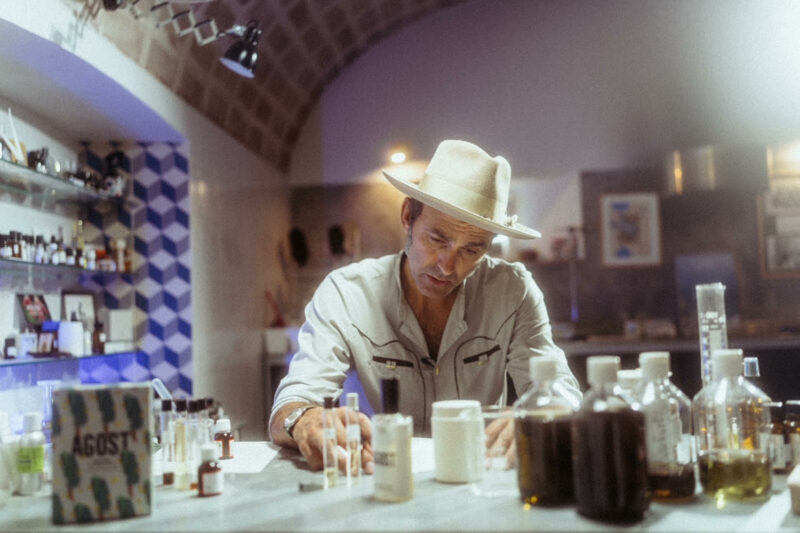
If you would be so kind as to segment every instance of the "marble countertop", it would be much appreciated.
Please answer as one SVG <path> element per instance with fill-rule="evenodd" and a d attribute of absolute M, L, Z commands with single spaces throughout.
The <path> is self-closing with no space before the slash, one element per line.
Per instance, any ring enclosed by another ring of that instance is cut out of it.
<path fill-rule="evenodd" d="M 578 515 L 572 506 L 525 509 L 516 496 L 489 498 L 474 495 L 469 484 L 445 484 L 435 481 L 430 456 L 432 449 L 429 439 L 415 439 L 415 497 L 410 501 L 393 504 L 373 500 L 373 479 L 369 475 L 352 487 L 340 486 L 327 490 L 300 491 L 298 486 L 315 487 L 321 483 L 321 474 L 308 471 L 302 458 L 294 451 L 277 449 L 270 444 L 249 445 L 247 451 L 237 443 L 233 453 L 245 459 L 236 469 L 231 465 L 225 476 L 225 487 L 223 495 L 201 499 L 194 492 L 158 487 L 155 492 L 155 510 L 150 516 L 92 524 L 54 526 L 50 522 L 50 500 L 47 494 L 31 497 L 12 496 L 0 509 L 0 532 L 29 532 L 156 531 L 160 532 L 217 531 L 487 531 L 680 531 L 732 532 L 737 531 L 800 531 L 800 516 L 792 514 L 785 476 L 776 476 L 770 499 L 754 503 L 732 502 L 721 508 L 710 498 L 700 495 L 692 503 L 680 504 L 652 503 L 645 519 L 637 524 L 622 526 L 591 521 Z M 248 453 L 258 454 L 252 461 L 261 461 L 266 467 L 248 468 Z"/>

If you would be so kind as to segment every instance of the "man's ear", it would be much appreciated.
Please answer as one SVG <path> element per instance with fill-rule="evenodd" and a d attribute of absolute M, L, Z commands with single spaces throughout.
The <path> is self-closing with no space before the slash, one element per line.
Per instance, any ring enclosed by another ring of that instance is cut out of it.
<path fill-rule="evenodd" d="M 410 221 L 411 211 L 410 202 L 410 198 L 406 197 L 403 201 L 401 208 L 401 222 L 403 226 L 405 232 L 408 233 L 411 224 Z"/>

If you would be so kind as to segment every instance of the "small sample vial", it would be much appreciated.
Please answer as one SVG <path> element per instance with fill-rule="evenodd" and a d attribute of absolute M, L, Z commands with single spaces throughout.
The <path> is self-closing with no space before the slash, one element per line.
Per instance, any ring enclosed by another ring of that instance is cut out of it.
<path fill-rule="evenodd" d="M 175 420 L 173 408 L 173 403 L 171 399 L 163 399 L 161 406 L 161 410 L 159 414 L 159 419 L 161 436 L 162 456 L 162 482 L 164 486 L 169 486 L 174 484 L 175 480 Z"/>
<path fill-rule="evenodd" d="M 216 422 L 215 427 L 214 439 L 218 452 L 218 459 L 233 459 L 233 448 L 234 436 L 231 430 L 231 423 L 229 418 L 221 418 Z"/>
<path fill-rule="evenodd" d="M 362 456 L 361 428 L 359 422 L 359 405 L 357 393 L 348 393 L 346 397 L 347 407 L 346 415 L 347 419 L 346 431 L 347 445 L 347 458 L 348 462 L 347 481 L 348 486 L 358 482 L 360 477 Z"/>
<path fill-rule="evenodd" d="M 336 433 L 334 405 L 334 398 L 327 395 L 324 399 L 324 404 L 322 426 L 323 450 L 323 479 L 324 488 L 331 488 L 336 485 L 338 476 L 338 466 L 337 462 L 338 448 Z"/>
<path fill-rule="evenodd" d="M 224 476 L 221 465 L 217 461 L 217 447 L 213 444 L 208 443 L 201 446 L 201 457 L 202 461 L 197 471 L 198 483 L 198 495 L 201 497 L 213 496 L 221 494 L 224 488 Z"/>
<path fill-rule="evenodd" d="M 785 427 L 787 447 L 787 460 L 793 468 L 800 464 L 800 400 L 789 400 L 785 401 L 786 413 Z"/>

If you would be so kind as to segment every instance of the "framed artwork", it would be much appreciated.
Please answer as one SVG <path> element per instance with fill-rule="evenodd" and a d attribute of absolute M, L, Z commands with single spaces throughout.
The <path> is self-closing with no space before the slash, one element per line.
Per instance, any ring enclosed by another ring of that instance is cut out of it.
<path fill-rule="evenodd" d="M 62 292 L 62 320 L 71 320 L 73 313 L 77 319 L 82 322 L 85 331 L 94 331 L 95 315 L 94 294 L 90 292 Z"/>
<path fill-rule="evenodd" d="M 17 299 L 20 305 L 24 319 L 28 326 L 38 330 L 42 323 L 51 320 L 51 316 L 43 295 L 39 294 L 17 294 Z"/>
<path fill-rule="evenodd" d="M 762 277 L 766 279 L 777 279 L 800 278 L 800 187 L 793 187 L 766 192 L 758 198 L 758 221 L 759 251 Z"/>
<path fill-rule="evenodd" d="M 659 200 L 657 193 L 621 193 L 601 195 L 600 216 L 602 247 L 602 265 L 609 267 L 628 267 L 657 266 L 661 264 L 661 242 Z"/>

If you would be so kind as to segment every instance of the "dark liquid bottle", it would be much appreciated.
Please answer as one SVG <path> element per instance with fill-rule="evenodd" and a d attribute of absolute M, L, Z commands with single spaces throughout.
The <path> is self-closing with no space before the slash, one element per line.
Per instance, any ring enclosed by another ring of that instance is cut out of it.
<path fill-rule="evenodd" d="M 518 485 L 522 502 L 532 505 L 557 505 L 574 501 L 571 444 L 571 419 L 579 404 L 578 395 L 571 394 L 556 382 L 556 360 L 550 356 L 532 357 L 529 362 L 532 387 L 514 405 L 515 431 L 518 465 Z"/>
<path fill-rule="evenodd" d="M 530 418 L 516 418 L 516 438 L 518 454 L 518 484 L 522 501 L 527 504 L 556 505 L 574 502 L 571 445 L 571 417 L 567 416 L 552 420 Z"/>
<path fill-rule="evenodd" d="M 593 356 L 587 360 L 588 377 L 591 387 L 573 421 L 572 432 L 572 448 L 575 498 L 577 511 L 587 517 L 609 522 L 633 522 L 641 520 L 649 507 L 650 500 L 648 487 L 644 414 L 632 409 L 625 399 L 617 395 L 616 372 L 619 368 L 619 358 L 615 356 Z"/>

